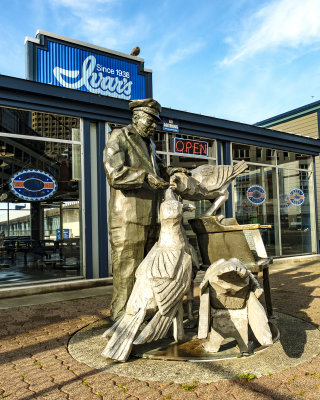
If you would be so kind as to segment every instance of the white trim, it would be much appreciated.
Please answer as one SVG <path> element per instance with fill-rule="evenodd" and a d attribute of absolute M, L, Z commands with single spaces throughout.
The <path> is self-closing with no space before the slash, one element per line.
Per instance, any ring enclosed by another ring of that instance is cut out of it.
<path fill-rule="evenodd" d="M 129 59 L 137 61 L 144 62 L 144 59 L 127 54 L 112 50 L 99 46 L 91 44 L 77 40 L 69 38 L 59 35 L 42 30 L 38 30 L 37 29 L 36 36 L 41 35 L 64 41 L 92 49 L 123 57 Z M 28 38 L 27 36 L 25 40 L 29 39 Z"/>
<path fill-rule="evenodd" d="M 5 132 L 0 132 L 0 137 L 17 138 L 29 140 L 45 141 L 49 142 L 53 142 L 71 144 L 80 144 L 81 146 L 81 141 L 77 141 L 69 140 L 58 139 L 43 137 L 39 137 L 35 136 L 18 134 Z"/>
<path fill-rule="evenodd" d="M 278 167 L 276 167 L 276 199 L 276 203 L 275 207 L 273 204 L 273 208 L 277 207 L 277 216 L 276 214 L 278 227 L 277 231 L 275 230 L 274 229 L 275 239 L 275 253 L 276 251 L 276 239 L 278 239 L 279 252 L 279 256 L 281 257 L 283 252 L 282 241 L 282 234 L 281 219 L 280 198 L 280 190 L 279 186 L 280 182 L 279 175 Z"/>
<path fill-rule="evenodd" d="M 250 165 L 274 168 L 284 169 L 294 171 L 305 172 L 312 173 L 314 171 L 310 171 L 309 169 L 302 169 L 285 167 L 281 165 L 281 166 L 273 164 L 265 164 L 254 162 L 252 162 L 246 161 L 247 164 Z M 242 162 L 239 160 L 234 160 L 231 162 L 236 163 Z"/>
<path fill-rule="evenodd" d="M 98 205 L 98 184 L 97 161 L 96 157 L 97 151 L 97 124 L 93 122 L 90 122 L 90 161 L 91 183 L 91 214 L 92 236 L 92 275 L 93 279 L 99 278 L 99 235 L 98 228 L 99 224 Z"/>
<path fill-rule="evenodd" d="M 81 171 L 80 190 L 79 197 L 81 208 L 81 220 L 79 221 L 80 225 L 80 251 L 82 254 L 82 275 L 86 278 L 86 248 L 85 243 L 86 243 L 85 220 L 85 193 L 84 168 L 85 170 L 84 161 L 84 147 L 82 144 L 81 149 Z M 83 120 L 81 117 L 80 122 L 80 139 L 83 144 L 84 137 L 84 127 Z M 80 195 L 81 192 L 81 197 Z"/>
<path fill-rule="evenodd" d="M 183 157 L 193 158 L 200 159 L 205 159 L 216 160 L 216 158 L 214 157 L 205 156 L 193 155 L 195 154 L 179 153 L 170 152 L 160 151 L 156 150 L 157 154 L 166 154 L 174 156 Z"/>
<path fill-rule="evenodd" d="M 40 39 L 36 38 L 31 38 L 33 37 L 26 36 L 25 39 L 24 44 L 26 44 L 26 42 L 30 41 L 28 42 L 32 42 L 38 44 L 40 44 Z"/>
<path fill-rule="evenodd" d="M 110 186 L 106 176 L 106 209 L 108 225 L 107 235 L 108 245 L 108 276 L 111 276 L 113 272 L 112 260 L 111 255 L 111 247 L 109 229 L 109 218 L 108 213 L 109 215 L 109 209 L 108 204 L 109 206 L 110 192 Z M 109 130 L 109 124 L 107 121 L 105 124 L 105 143 L 106 145 L 110 135 Z"/>

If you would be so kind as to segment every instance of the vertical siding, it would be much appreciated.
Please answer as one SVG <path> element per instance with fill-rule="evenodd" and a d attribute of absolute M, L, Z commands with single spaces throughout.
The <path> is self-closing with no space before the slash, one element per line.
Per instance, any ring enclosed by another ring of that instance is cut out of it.
<path fill-rule="evenodd" d="M 317 112 L 304 116 L 303 116 L 290 121 L 273 126 L 270 128 L 281 131 L 300 135 L 307 136 L 314 138 L 318 138 L 318 121 Z"/>

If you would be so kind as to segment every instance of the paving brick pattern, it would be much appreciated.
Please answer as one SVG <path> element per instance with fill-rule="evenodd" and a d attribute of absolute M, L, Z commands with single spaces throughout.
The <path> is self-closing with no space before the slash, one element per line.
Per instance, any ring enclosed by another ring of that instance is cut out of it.
<path fill-rule="evenodd" d="M 17 400 L 51 399 L 56 400 L 64 399 L 81 400 L 102 399 L 119 400 L 126 399 L 163 400 L 167 399 L 178 400 L 209 399 L 220 400 L 263 400 L 274 399 L 285 400 L 306 399 L 311 400 L 320 399 L 320 355 L 305 363 L 273 375 L 248 380 L 241 378 L 231 381 L 223 381 L 211 383 L 187 382 L 183 385 L 170 382 L 147 382 L 113 375 L 105 371 L 95 370 L 74 360 L 67 351 L 68 340 L 75 331 L 95 321 L 107 316 L 110 296 L 105 296 L 74 300 L 49 304 L 0 310 L 0 399 Z M 271 278 L 273 301 L 275 310 L 300 318 L 319 326 L 320 322 L 320 263 L 310 263 L 306 266 L 272 272 Z"/>

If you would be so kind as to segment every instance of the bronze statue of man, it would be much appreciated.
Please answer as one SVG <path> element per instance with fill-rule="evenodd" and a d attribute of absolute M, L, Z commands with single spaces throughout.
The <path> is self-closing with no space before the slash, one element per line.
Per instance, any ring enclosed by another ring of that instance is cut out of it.
<path fill-rule="evenodd" d="M 162 190 L 168 187 L 169 183 L 162 178 L 167 179 L 165 167 L 161 165 L 160 158 L 156 155 L 155 146 L 151 138 L 156 128 L 156 124 L 160 119 L 159 114 L 162 108 L 156 100 L 150 99 L 134 100 L 129 103 L 129 108 L 133 111 L 132 124 L 122 128 L 113 130 L 104 150 L 104 165 L 111 191 L 109 203 L 109 231 L 111 246 L 111 254 L 113 270 L 113 295 L 110 312 L 112 320 L 116 320 L 124 313 L 126 304 L 134 285 L 135 271 L 153 245 L 156 241 L 159 227 L 158 222 L 158 211 Z"/>

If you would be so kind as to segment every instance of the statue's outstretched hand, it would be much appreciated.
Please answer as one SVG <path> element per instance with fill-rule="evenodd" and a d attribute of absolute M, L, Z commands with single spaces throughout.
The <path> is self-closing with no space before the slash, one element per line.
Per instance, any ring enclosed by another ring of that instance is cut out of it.
<path fill-rule="evenodd" d="M 168 168 L 167 166 L 167 172 L 169 176 L 175 175 L 173 174 L 180 172 L 178 173 L 183 173 L 188 175 L 191 174 L 186 168 L 180 167 L 173 167 L 169 166 Z"/>
<path fill-rule="evenodd" d="M 167 182 L 160 177 L 154 174 L 150 173 L 148 173 L 146 177 L 146 180 L 150 187 L 155 190 L 161 189 L 165 189 L 169 187 L 169 182 Z"/>

